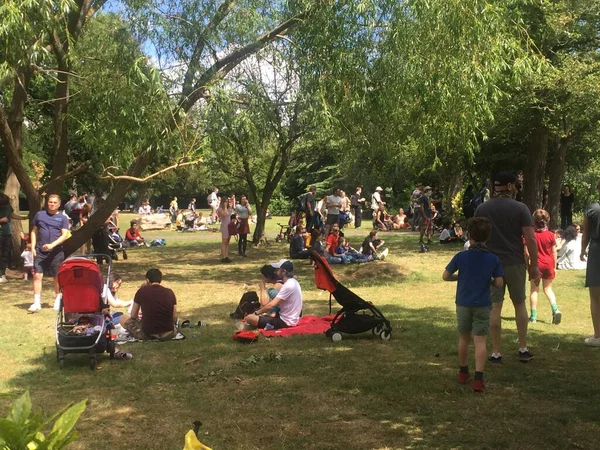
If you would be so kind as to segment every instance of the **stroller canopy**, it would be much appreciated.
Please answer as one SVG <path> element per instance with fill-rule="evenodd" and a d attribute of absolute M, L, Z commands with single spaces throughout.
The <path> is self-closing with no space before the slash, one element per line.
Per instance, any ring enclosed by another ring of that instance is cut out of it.
<path fill-rule="evenodd" d="M 100 311 L 103 307 L 102 294 L 104 286 L 102 276 L 99 268 L 95 261 L 83 258 L 69 258 L 62 263 L 59 269 L 58 278 L 59 287 L 63 295 L 64 313 L 92 313 Z"/>

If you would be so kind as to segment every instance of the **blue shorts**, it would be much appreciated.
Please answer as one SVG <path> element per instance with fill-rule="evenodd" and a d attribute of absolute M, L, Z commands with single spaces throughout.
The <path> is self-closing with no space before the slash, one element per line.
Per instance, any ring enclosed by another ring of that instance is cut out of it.
<path fill-rule="evenodd" d="M 34 273 L 41 273 L 47 276 L 56 277 L 58 273 L 58 269 L 64 260 L 64 253 L 62 249 L 58 251 L 53 251 L 46 253 L 36 250 L 36 255 L 34 259 Z"/>

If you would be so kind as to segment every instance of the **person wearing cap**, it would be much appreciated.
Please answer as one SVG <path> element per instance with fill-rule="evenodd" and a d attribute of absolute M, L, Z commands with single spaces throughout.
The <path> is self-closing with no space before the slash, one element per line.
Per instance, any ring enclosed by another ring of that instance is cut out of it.
<path fill-rule="evenodd" d="M 499 172 L 494 178 L 494 184 L 495 196 L 488 201 L 478 206 L 475 212 L 475 217 L 488 217 L 492 223 L 492 233 L 487 245 L 490 251 L 500 259 L 504 273 L 504 286 L 500 288 L 491 287 L 492 305 L 490 320 L 490 328 L 492 340 L 492 354 L 489 359 L 493 364 L 502 364 L 501 343 L 501 314 L 506 286 L 515 309 L 515 317 L 518 333 L 519 348 L 518 357 L 521 362 L 527 362 L 534 358 L 527 346 L 527 338 L 528 316 L 525 301 L 527 297 L 526 292 L 526 275 L 529 271 L 529 279 L 533 281 L 540 279 L 538 264 L 538 249 L 533 226 L 532 217 L 527 206 L 513 199 L 516 188 L 517 178 L 512 172 Z M 530 257 L 529 267 L 526 266 L 523 248 L 523 237 Z"/>
<path fill-rule="evenodd" d="M 282 259 L 277 262 L 271 263 L 271 266 L 276 269 L 275 273 L 278 279 L 282 280 L 283 284 L 276 297 L 253 313 L 246 316 L 245 320 L 250 325 L 259 328 L 268 328 L 277 329 L 291 327 L 297 325 L 301 314 L 303 305 L 302 292 L 300 285 L 293 275 L 294 266 L 292 262 L 286 259 Z M 273 317 L 270 315 L 262 315 L 270 312 L 276 306 L 280 308 L 278 313 Z"/>
<path fill-rule="evenodd" d="M 375 192 L 372 195 L 371 207 L 373 219 L 374 224 L 375 222 L 377 213 L 379 210 L 381 203 L 386 204 L 382 201 L 381 197 L 381 193 L 383 190 L 380 185 L 375 188 Z"/>
<path fill-rule="evenodd" d="M 419 221 L 420 233 L 420 238 L 419 243 L 423 245 L 423 238 L 426 234 L 427 238 L 427 244 L 431 243 L 433 210 L 432 212 L 430 197 L 432 193 L 432 189 L 430 186 L 426 186 L 423 190 L 423 195 L 421 195 L 418 201 L 419 207 L 418 212 L 419 210 L 420 223 Z"/>

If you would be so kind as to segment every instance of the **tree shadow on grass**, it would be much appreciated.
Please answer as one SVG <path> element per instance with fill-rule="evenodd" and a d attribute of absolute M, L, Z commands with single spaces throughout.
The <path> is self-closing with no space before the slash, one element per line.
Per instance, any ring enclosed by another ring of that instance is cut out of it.
<path fill-rule="evenodd" d="M 487 394 L 478 396 L 456 382 L 457 357 L 454 315 L 449 308 L 406 308 L 393 304 L 377 305 L 391 322 L 394 329 L 392 339 L 386 343 L 368 333 L 346 337 L 336 344 L 322 335 L 267 339 L 262 336 L 257 344 L 243 345 L 231 341 L 235 323 L 229 319 L 230 305 L 222 304 L 213 307 L 190 309 L 185 315 L 209 321 L 208 327 L 185 331 L 189 338 L 180 342 L 129 343 L 121 348 L 134 353 L 133 361 L 100 360 L 101 371 L 89 371 L 86 356 L 68 355 L 65 370 L 58 369 L 51 342 L 43 354 L 31 361 L 34 369 L 19 374 L 8 382 L 15 390 L 31 389 L 34 402 L 52 411 L 70 401 L 87 398 L 91 401 L 78 429 L 84 440 L 76 448 L 89 448 L 91 442 L 101 442 L 112 448 L 145 449 L 181 448 L 183 435 L 193 420 L 204 421 L 202 440 L 214 448 L 241 449 L 269 448 L 278 449 L 459 448 L 475 445 L 479 448 L 596 448 L 598 407 L 590 399 L 599 397 L 600 389 L 596 380 L 600 367 L 600 353 L 581 344 L 581 336 L 534 331 L 530 337 L 536 357 L 530 364 L 520 364 L 516 358 L 515 330 L 504 329 L 503 346 L 508 350 L 504 368 L 487 367 Z M 306 314 L 327 314 L 323 301 L 309 299 L 304 306 Z"/>

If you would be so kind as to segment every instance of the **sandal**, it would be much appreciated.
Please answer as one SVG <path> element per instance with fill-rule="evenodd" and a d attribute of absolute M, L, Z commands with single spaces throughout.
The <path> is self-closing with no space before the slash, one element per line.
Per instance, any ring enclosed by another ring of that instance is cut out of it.
<path fill-rule="evenodd" d="M 115 359 L 126 360 L 131 360 L 133 357 L 132 353 L 120 351 L 116 351 L 114 355 Z"/>
<path fill-rule="evenodd" d="M 208 325 L 207 323 L 202 321 L 198 321 L 197 324 L 191 324 L 190 320 L 185 320 L 180 324 L 180 328 L 189 328 L 204 327 Z"/>

